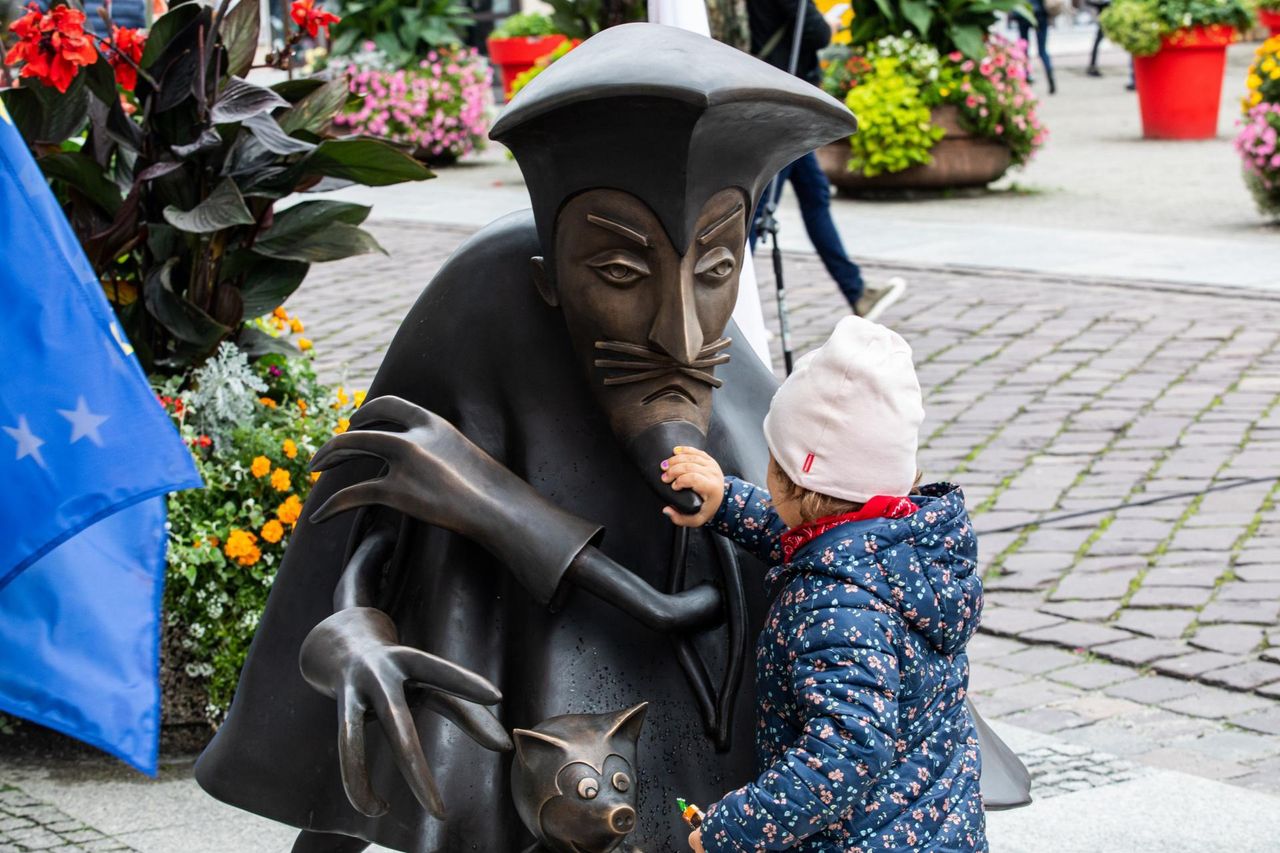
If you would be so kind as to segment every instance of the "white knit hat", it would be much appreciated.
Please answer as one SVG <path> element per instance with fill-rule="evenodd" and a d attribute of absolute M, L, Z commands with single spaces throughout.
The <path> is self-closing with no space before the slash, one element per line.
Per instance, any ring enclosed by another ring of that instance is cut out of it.
<path fill-rule="evenodd" d="M 908 494 L 916 478 L 919 429 L 924 418 L 921 390 L 913 365 L 911 348 L 898 334 L 883 326 L 852 315 L 840 321 L 825 345 L 801 359 L 774 397 L 764 423 L 765 437 L 772 454 L 784 472 L 801 488 L 849 501 L 865 502 L 878 495 L 901 496 Z"/>

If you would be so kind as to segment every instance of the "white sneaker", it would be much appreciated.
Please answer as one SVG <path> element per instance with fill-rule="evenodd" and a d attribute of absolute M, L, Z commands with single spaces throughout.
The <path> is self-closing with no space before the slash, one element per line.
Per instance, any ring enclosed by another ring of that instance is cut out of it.
<path fill-rule="evenodd" d="M 863 295 L 858 299 L 853 312 L 858 316 L 874 322 L 905 293 L 907 283 L 905 279 L 899 276 L 893 276 L 881 287 L 865 285 Z"/>

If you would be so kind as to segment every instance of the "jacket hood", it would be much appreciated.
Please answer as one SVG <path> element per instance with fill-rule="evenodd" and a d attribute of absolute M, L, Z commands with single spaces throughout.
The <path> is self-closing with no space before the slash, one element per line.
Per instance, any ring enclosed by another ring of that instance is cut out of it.
<path fill-rule="evenodd" d="M 923 487 L 913 499 L 920 508 L 914 514 L 898 519 L 877 519 L 840 525 L 800 547 L 784 571 L 788 575 L 798 572 L 818 574 L 859 586 L 896 609 L 910 628 L 924 636 L 932 646 L 947 655 L 960 651 L 977 629 L 983 603 L 982 584 L 977 572 L 977 541 L 965 507 L 962 489 L 951 484 L 941 483 Z"/>

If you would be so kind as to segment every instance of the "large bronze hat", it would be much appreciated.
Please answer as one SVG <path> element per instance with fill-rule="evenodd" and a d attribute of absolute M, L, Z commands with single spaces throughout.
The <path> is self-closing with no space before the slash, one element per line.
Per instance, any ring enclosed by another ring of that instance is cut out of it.
<path fill-rule="evenodd" d="M 707 198 L 727 187 L 740 187 L 754 206 L 774 174 L 790 162 L 821 145 L 855 132 L 856 119 L 845 106 L 810 84 L 732 47 L 678 28 L 637 22 L 604 30 L 550 66 L 516 96 L 493 125 L 490 137 L 512 149 L 526 180 L 542 245 L 550 252 L 555 215 L 564 202 L 584 189 L 611 188 L 628 192 L 644 201 L 657 215 L 678 251 L 689 245 L 694 222 Z"/>

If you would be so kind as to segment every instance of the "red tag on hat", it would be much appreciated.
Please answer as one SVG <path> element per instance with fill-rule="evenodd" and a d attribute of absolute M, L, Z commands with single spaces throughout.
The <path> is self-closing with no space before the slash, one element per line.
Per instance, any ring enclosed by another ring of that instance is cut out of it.
<path fill-rule="evenodd" d="M 815 457 L 813 453 L 809 453 L 806 457 L 804 464 L 802 468 L 803 473 L 810 473 Z"/>

